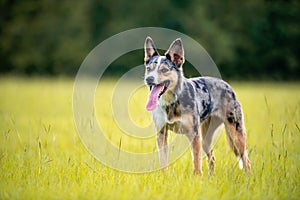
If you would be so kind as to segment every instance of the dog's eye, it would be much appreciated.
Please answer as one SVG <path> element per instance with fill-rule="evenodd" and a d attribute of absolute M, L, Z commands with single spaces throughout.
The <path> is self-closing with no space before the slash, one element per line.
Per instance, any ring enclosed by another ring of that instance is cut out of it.
<path fill-rule="evenodd" d="M 148 72 L 152 69 L 150 67 L 146 67 L 146 69 Z"/>
<path fill-rule="evenodd" d="M 165 68 L 164 68 L 160 70 L 162 71 L 160 72 L 165 73 L 169 71 L 169 69 Z"/>

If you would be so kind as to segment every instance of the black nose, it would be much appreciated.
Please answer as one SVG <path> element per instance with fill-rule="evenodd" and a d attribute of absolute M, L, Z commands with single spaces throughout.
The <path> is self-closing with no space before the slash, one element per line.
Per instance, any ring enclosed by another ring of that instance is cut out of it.
<path fill-rule="evenodd" d="M 149 85 L 154 83 L 154 77 L 152 76 L 150 76 L 146 78 L 146 83 L 149 84 Z"/>

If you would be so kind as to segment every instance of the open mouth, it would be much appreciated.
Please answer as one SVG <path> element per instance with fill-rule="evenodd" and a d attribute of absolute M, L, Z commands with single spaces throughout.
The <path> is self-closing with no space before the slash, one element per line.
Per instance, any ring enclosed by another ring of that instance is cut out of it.
<path fill-rule="evenodd" d="M 156 88 L 160 89 L 160 91 L 158 97 L 159 99 L 160 97 L 160 96 L 164 94 L 167 90 L 170 83 L 170 81 L 166 81 L 162 83 L 157 85 L 153 84 L 149 85 L 150 89 L 151 92 L 153 88 L 154 89 Z"/>
<path fill-rule="evenodd" d="M 147 110 L 151 110 L 155 109 L 158 104 L 158 100 L 167 90 L 170 83 L 170 81 L 163 81 L 165 82 L 156 85 L 154 84 L 149 85 L 150 87 L 150 93 L 148 99 L 148 101 L 146 107 Z"/>

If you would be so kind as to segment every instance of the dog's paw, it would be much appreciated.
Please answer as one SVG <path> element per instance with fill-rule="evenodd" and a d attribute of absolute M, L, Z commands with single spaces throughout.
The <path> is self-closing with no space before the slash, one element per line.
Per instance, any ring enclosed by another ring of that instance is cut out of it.
<path fill-rule="evenodd" d="M 203 174 L 202 170 L 194 170 L 194 174 L 197 175 L 202 176 Z"/>

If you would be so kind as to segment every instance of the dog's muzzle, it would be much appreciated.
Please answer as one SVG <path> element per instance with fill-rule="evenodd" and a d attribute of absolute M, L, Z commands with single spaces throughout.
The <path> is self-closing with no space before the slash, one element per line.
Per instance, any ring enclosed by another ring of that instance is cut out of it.
<path fill-rule="evenodd" d="M 155 109 L 158 104 L 158 100 L 167 90 L 170 83 L 170 81 L 165 81 L 159 84 L 154 84 L 154 77 L 150 77 L 152 76 L 148 77 L 147 76 L 146 81 L 147 85 L 149 86 L 150 92 L 148 99 L 147 106 L 146 104 L 146 109 L 150 111 L 151 110 Z"/>
<path fill-rule="evenodd" d="M 145 81 L 147 85 L 151 86 L 152 85 L 154 84 L 154 80 L 155 80 L 153 76 L 148 76 Z"/>

